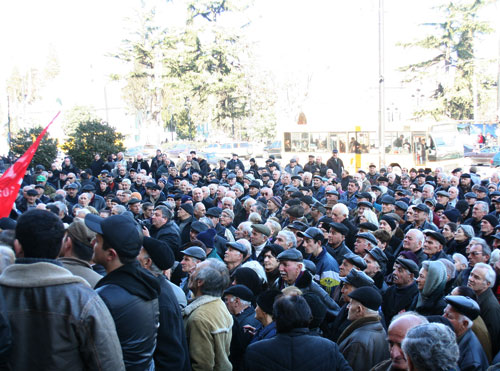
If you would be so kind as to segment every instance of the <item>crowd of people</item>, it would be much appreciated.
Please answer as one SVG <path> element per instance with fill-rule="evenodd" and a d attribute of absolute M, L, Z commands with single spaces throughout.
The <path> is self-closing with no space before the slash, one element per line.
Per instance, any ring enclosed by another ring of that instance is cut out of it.
<path fill-rule="evenodd" d="M 159 150 L 151 161 L 140 155 L 133 161 L 126 161 L 121 152 L 104 160 L 97 154 L 89 169 L 80 170 L 70 157 L 46 170 L 41 164 L 27 173 L 9 218 L 0 218 L 0 364 L 8 369 L 197 370 L 480 370 L 500 368 L 500 176 L 496 173 L 482 180 L 474 167 L 446 172 L 441 168 L 397 169 L 372 166 L 349 174 L 335 149 L 325 164 L 320 156 L 310 155 L 307 164 L 295 157 L 282 164 L 272 157 L 259 164 L 252 157 L 246 167 L 235 152 L 229 161 L 221 160 L 214 169 L 193 150 L 185 159 L 173 159 Z"/>

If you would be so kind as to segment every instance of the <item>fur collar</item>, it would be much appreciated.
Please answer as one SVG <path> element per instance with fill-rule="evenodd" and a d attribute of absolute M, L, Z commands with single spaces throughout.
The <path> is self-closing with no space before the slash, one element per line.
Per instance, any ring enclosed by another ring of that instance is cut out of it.
<path fill-rule="evenodd" d="M 87 286 L 90 286 L 83 278 L 76 276 L 66 269 L 55 264 L 46 262 L 37 262 L 39 263 L 27 264 L 14 264 L 9 266 L 5 269 L 0 277 L 0 284 L 5 286 L 16 287 L 39 287 L 52 286 L 73 283 L 81 283 Z"/>

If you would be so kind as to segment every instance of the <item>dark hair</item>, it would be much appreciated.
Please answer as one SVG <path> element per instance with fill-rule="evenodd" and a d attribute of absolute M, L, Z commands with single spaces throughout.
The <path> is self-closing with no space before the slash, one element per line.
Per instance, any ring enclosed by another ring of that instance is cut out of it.
<path fill-rule="evenodd" d="M 85 245 L 70 236 L 73 246 L 73 253 L 77 258 L 88 262 L 92 259 L 93 253 L 93 248 Z"/>
<path fill-rule="evenodd" d="M 127 256 L 127 257 L 120 256 L 120 251 L 116 249 L 115 250 L 116 252 L 120 262 L 125 265 L 133 262 L 136 260 L 136 257 L 131 257 Z M 103 237 L 103 245 L 102 249 L 105 250 L 112 248 L 114 249 L 113 245 L 112 247 Z"/>
<path fill-rule="evenodd" d="M 273 309 L 273 317 L 276 323 L 277 331 L 279 333 L 285 333 L 297 328 L 308 328 L 310 322 L 312 318 L 312 314 L 310 308 L 305 299 L 301 296 L 281 296 L 275 301 Z"/>
<path fill-rule="evenodd" d="M 16 230 L 2 230 L 4 231 L 0 232 L 0 243 L 10 246 L 13 250 L 14 249 L 15 231 Z"/>
<path fill-rule="evenodd" d="M 470 297 L 472 299 L 477 302 L 478 300 L 478 298 L 474 290 L 467 286 L 458 286 L 456 288 L 460 296 Z"/>
<path fill-rule="evenodd" d="M 63 237 L 65 232 L 63 223 L 54 213 L 44 210 L 34 209 L 22 214 L 17 221 L 16 230 L 16 237 L 22 247 L 25 257 L 55 259 L 59 254 L 61 247 Z"/>
<path fill-rule="evenodd" d="M 455 223 L 453 222 L 449 222 L 445 224 L 448 225 L 451 231 L 452 232 L 456 232 L 458 227 L 459 226 Z"/>

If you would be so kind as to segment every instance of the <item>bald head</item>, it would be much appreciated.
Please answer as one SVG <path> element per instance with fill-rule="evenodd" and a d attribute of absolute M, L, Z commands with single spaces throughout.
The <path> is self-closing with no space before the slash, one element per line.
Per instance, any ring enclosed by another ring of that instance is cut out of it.
<path fill-rule="evenodd" d="M 426 318 L 416 313 L 411 312 L 407 312 L 394 317 L 388 329 L 388 338 L 392 369 L 399 370 L 407 370 L 408 368 L 407 361 L 401 348 L 401 344 L 406 335 L 407 332 L 412 328 L 422 324 L 428 323 Z"/>

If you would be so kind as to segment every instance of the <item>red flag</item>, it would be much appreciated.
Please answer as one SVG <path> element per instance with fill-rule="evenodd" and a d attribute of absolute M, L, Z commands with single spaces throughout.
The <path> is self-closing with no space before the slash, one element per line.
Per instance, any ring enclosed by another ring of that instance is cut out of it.
<path fill-rule="evenodd" d="M 48 125 L 40 134 L 35 141 L 29 148 L 14 164 L 10 166 L 0 179 L 0 218 L 9 216 L 19 191 L 22 180 L 29 165 L 42 139 L 50 126 L 60 114 L 60 110 Z"/>

